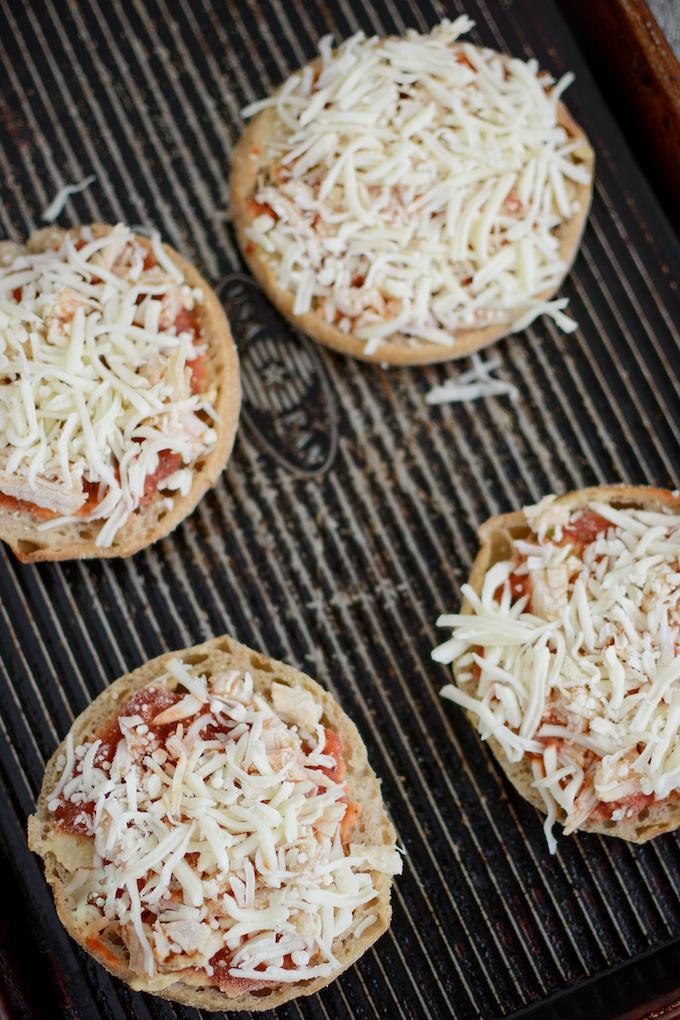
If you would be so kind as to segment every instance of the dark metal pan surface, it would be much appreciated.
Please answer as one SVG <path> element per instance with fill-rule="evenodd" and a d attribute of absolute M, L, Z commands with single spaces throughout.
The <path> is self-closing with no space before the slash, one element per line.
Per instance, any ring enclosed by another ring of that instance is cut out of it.
<path fill-rule="evenodd" d="M 581 328 L 567 337 L 544 320 L 494 349 L 521 396 L 431 409 L 423 400 L 430 387 L 459 370 L 454 366 L 390 372 L 333 355 L 287 329 L 243 272 L 226 212 L 229 154 L 242 127 L 238 111 L 312 56 L 319 36 L 424 28 L 459 6 L 415 0 L 239 0 L 147 0 L 21 3 L 5 0 L 0 28 L 0 235 L 20 239 L 34 226 L 60 186 L 94 173 L 98 182 L 67 204 L 61 223 L 102 220 L 154 225 L 218 287 L 234 325 L 243 364 L 245 407 L 235 454 L 221 481 L 173 536 L 128 561 L 22 566 L 0 548 L 0 771 L 2 875 L 8 913 L 0 928 L 6 1015 L 150 1020 L 195 1017 L 197 1012 L 127 991 L 79 951 L 63 932 L 23 832 L 47 759 L 77 713 L 111 680 L 157 654 L 224 632 L 295 664 L 331 687 L 364 736 L 407 855 L 404 876 L 395 886 L 393 929 L 354 967 L 321 994 L 275 1011 L 282 1018 L 494 1018 L 546 1003 L 554 994 L 680 939 L 680 846 L 672 835 L 641 847 L 590 836 L 560 840 L 558 855 L 549 857 L 538 815 L 511 789 L 461 713 L 438 697 L 447 672 L 429 660 L 438 613 L 455 607 L 476 548 L 475 529 L 485 517 L 569 488 L 611 480 L 670 485 L 678 475 L 678 244 L 593 82 L 555 2 L 469 0 L 475 41 L 538 60 L 556 74 L 577 72 L 567 103 L 596 146 L 599 178 L 581 254 L 563 291 Z"/>

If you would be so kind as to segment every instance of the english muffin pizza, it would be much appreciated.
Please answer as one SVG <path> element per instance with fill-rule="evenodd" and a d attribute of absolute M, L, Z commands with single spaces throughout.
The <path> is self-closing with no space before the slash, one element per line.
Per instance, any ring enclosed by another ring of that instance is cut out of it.
<path fill-rule="evenodd" d="M 170 532 L 191 510 L 224 468 L 234 440 L 240 403 L 238 363 L 227 320 L 214 293 L 191 264 L 157 238 L 138 237 L 127 226 L 94 224 L 67 230 L 49 227 L 32 234 L 25 245 L 0 242 L 0 534 L 23 562 L 81 557 L 128 556 Z"/>
<path fill-rule="evenodd" d="M 402 38 L 365 38 L 360 32 L 333 50 L 330 38 L 321 40 L 318 59 L 290 77 L 273 96 L 249 106 L 243 114 L 253 119 L 235 148 L 231 177 L 231 202 L 236 232 L 246 261 L 280 311 L 318 342 L 358 358 L 396 364 L 424 364 L 468 355 L 547 313 L 566 331 L 576 326 L 564 313 L 565 299 L 552 300 L 577 252 L 591 199 L 594 157 L 589 142 L 560 99 L 572 76 L 557 81 L 533 60 L 525 61 L 474 45 L 461 38 L 474 24 L 465 16 L 439 24 L 426 35 L 411 30 Z"/>
<path fill-rule="evenodd" d="M 61 921 L 72 936 L 106 968 L 136 988 L 206 1010 L 264 1010 L 322 988 L 362 955 L 389 926 L 391 878 L 402 870 L 394 833 L 357 729 L 329 694 L 303 673 L 253 652 L 227 637 L 157 658 L 112 684 L 78 719 L 48 765 L 35 815 L 29 819 L 29 846 L 42 857 Z"/>
<path fill-rule="evenodd" d="M 468 584 L 461 588 L 465 601 L 460 613 L 440 617 L 439 625 L 452 628 L 452 638 L 433 652 L 436 661 L 453 664 L 455 683 L 445 686 L 441 694 L 465 709 L 518 791 L 547 815 L 545 830 L 554 851 L 553 822 L 562 822 L 566 834 L 582 829 L 641 843 L 680 824 L 680 495 L 665 490 L 625 486 L 603 486 L 545 498 L 537 505 L 489 519 L 479 530 L 481 546 Z"/>

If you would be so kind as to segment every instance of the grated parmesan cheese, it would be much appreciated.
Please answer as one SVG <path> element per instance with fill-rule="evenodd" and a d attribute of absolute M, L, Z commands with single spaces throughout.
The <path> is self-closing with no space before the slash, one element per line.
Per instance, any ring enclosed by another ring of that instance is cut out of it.
<path fill-rule="evenodd" d="M 553 852 L 552 823 L 557 816 L 564 818 L 566 834 L 574 831 L 590 818 L 635 819 L 641 810 L 680 791 L 680 514 L 620 507 L 592 500 L 584 510 L 570 513 L 550 496 L 536 506 L 524 508 L 531 537 L 512 540 L 512 557 L 489 568 L 478 596 L 467 584 L 461 590 L 472 612 L 441 616 L 438 625 L 452 628 L 452 637 L 432 653 L 435 661 L 453 664 L 457 683 L 444 686 L 441 694 L 475 714 L 481 738 L 495 737 L 512 763 L 531 753 L 534 782 L 549 811 L 546 832 Z"/>
<path fill-rule="evenodd" d="M 267 695 L 254 692 L 251 674 L 233 671 L 208 677 L 177 659 L 169 661 L 166 675 L 134 696 L 118 718 L 119 733 L 108 750 L 100 738 L 66 750 L 62 776 L 47 806 L 60 819 L 66 806 L 75 811 L 80 830 L 94 839 L 93 865 L 77 870 L 67 887 L 70 908 L 81 913 L 94 904 L 93 928 L 115 925 L 130 953 L 131 969 L 158 988 L 189 975 L 238 995 L 247 987 L 234 981 L 280 984 L 331 975 L 341 967 L 335 954 L 341 941 L 361 935 L 377 918 L 370 908 L 378 896 L 376 875 L 401 873 L 401 859 L 393 847 L 345 843 L 341 824 L 349 808 L 337 758 L 325 752 L 327 733 L 320 721 L 324 709 L 308 691 L 277 682 Z M 293 722 L 296 705 L 302 714 Z"/>
<path fill-rule="evenodd" d="M 186 494 L 191 486 L 192 464 L 215 443 L 213 392 L 192 393 L 190 362 L 205 351 L 190 332 L 175 329 L 177 319 L 202 303 L 203 293 L 189 287 L 153 235 L 154 265 L 148 266 L 148 252 L 122 224 L 103 237 L 95 238 L 88 227 L 64 237 L 58 249 L 35 253 L 22 249 L 12 253 L 0 267 L 0 492 L 50 511 L 40 530 L 76 522 L 103 521 L 95 542 L 107 547 L 147 496 L 147 480 L 157 473 L 163 456 L 174 455 L 179 469 L 157 484 Z M 87 504 L 88 492 L 100 492 L 95 506 Z"/>
<path fill-rule="evenodd" d="M 466 16 L 444 21 L 425 36 L 411 30 L 402 38 L 366 38 L 359 32 L 333 51 L 329 36 L 321 40 L 319 73 L 306 69 L 293 75 L 275 95 L 245 108 L 244 118 L 271 108 L 275 114 L 275 132 L 256 182 L 258 213 L 245 233 L 270 262 L 280 285 L 293 294 L 296 316 L 314 310 L 338 328 L 365 341 L 367 354 L 394 340 L 455 346 L 457 332 L 503 324 L 511 331 L 525 328 L 537 315 L 548 314 L 567 332 L 577 327 L 563 312 L 567 300 L 547 301 L 543 295 L 556 287 L 567 268 L 560 253 L 559 228 L 578 212 L 577 190 L 591 181 L 585 146 L 558 123 L 557 100 L 572 78 L 571 74 L 556 83 L 532 61 L 524 62 L 459 40 L 474 24 Z"/>

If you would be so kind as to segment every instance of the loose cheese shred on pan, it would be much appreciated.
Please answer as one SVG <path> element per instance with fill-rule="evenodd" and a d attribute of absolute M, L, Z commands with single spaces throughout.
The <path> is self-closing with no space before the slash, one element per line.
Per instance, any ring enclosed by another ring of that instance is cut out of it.
<path fill-rule="evenodd" d="M 62 212 L 68 197 L 74 194 L 80 193 L 96 181 L 96 175 L 90 175 L 77 184 L 65 185 L 55 196 L 53 200 L 45 210 L 42 215 L 42 220 L 48 223 L 53 223 Z"/>
<path fill-rule="evenodd" d="M 483 361 L 477 353 L 471 356 L 472 368 L 460 374 L 455 378 L 449 378 L 442 384 L 431 389 L 425 396 L 426 403 L 432 405 L 445 403 L 464 402 L 485 398 L 491 396 L 507 396 L 513 401 L 517 401 L 519 394 L 517 388 L 511 383 L 493 376 L 491 373 L 500 366 L 500 358 L 493 358 Z"/>
<path fill-rule="evenodd" d="M 93 865 L 77 869 L 67 887 L 70 908 L 95 932 L 112 926 L 128 947 L 132 971 L 144 977 L 144 987 L 159 988 L 188 977 L 238 995 L 249 987 L 235 980 L 280 984 L 331 975 L 340 968 L 336 954 L 343 941 L 358 937 L 376 920 L 377 876 L 401 873 L 401 858 L 394 847 L 347 842 L 342 827 L 350 796 L 337 769 L 337 752 L 326 751 L 327 732 L 321 722 L 323 707 L 308 691 L 276 681 L 268 694 L 254 693 L 252 675 L 235 671 L 204 676 L 196 668 L 171 659 L 167 674 L 140 692 L 120 712 L 117 736 L 68 747 L 61 778 L 47 807 L 57 818 L 76 817 L 78 831 L 94 840 Z"/>
<path fill-rule="evenodd" d="M 0 263 L 0 478 L 0 493 L 50 512 L 38 527 L 43 530 L 77 522 L 102 521 L 95 543 L 110 547 L 118 532 L 158 487 L 188 492 L 193 464 L 215 444 L 214 390 L 192 393 L 192 362 L 204 354 L 199 319 L 192 317 L 203 301 L 202 291 L 190 287 L 153 234 L 151 252 L 136 241 L 129 229 L 120 224 L 98 239 L 84 226 L 75 237 L 67 234 L 56 249 L 35 254 L 17 246 Z"/>
<path fill-rule="evenodd" d="M 441 616 L 437 624 L 452 629 L 452 637 L 433 652 L 434 661 L 453 664 L 457 682 L 444 687 L 441 694 L 475 714 L 482 739 L 494 736 L 512 763 L 530 755 L 535 785 L 549 811 L 546 832 L 553 852 L 552 820 L 560 817 L 568 834 L 590 820 L 643 824 L 650 807 L 680 792 L 680 514 L 590 502 L 585 509 L 571 513 L 549 496 L 535 507 L 524 508 L 532 534 L 512 541 L 512 557 L 489 568 L 479 596 L 466 584 L 461 590 L 472 612 Z"/>
<path fill-rule="evenodd" d="M 578 211 L 578 187 L 591 182 L 586 147 L 558 123 L 558 99 L 573 76 L 558 81 L 540 73 L 536 61 L 522 62 L 459 40 L 474 24 L 463 15 L 452 22 L 445 20 L 425 36 L 410 30 L 404 38 L 367 39 L 359 32 L 333 52 L 328 37 L 320 42 L 320 69 L 297 73 L 273 96 L 243 110 L 246 118 L 269 108 L 275 112 L 275 130 L 256 180 L 257 213 L 245 233 L 271 263 L 280 285 L 294 295 L 295 314 L 316 311 L 330 324 L 365 341 L 368 354 L 397 338 L 403 343 L 455 346 L 457 332 L 503 324 L 509 331 L 523 329 L 539 315 L 548 314 L 566 332 L 577 326 L 564 312 L 566 300 L 546 300 L 567 269 L 560 251 L 560 230 Z"/>

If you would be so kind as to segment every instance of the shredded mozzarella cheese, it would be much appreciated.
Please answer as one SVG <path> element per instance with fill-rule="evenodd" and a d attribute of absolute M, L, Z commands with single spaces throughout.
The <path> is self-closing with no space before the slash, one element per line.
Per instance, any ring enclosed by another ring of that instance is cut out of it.
<path fill-rule="evenodd" d="M 502 323 L 510 330 L 524 329 L 538 314 L 549 314 L 567 332 L 577 327 L 563 312 L 566 300 L 546 301 L 544 295 L 556 287 L 567 268 L 560 253 L 560 227 L 578 212 L 577 188 L 591 181 L 585 146 L 558 123 L 558 98 L 573 76 L 556 83 L 532 61 L 524 62 L 459 40 L 474 24 L 466 16 L 444 21 L 425 36 L 410 30 L 404 38 L 368 39 L 360 32 L 332 52 L 329 38 L 321 39 L 319 71 L 304 70 L 292 76 L 276 94 L 243 110 L 245 118 L 270 108 L 276 113 L 275 131 L 258 174 L 255 195 L 257 211 L 245 234 L 271 263 L 281 287 L 293 293 L 295 315 L 314 310 L 336 327 L 365 341 L 368 354 L 393 341 L 455 346 L 457 332 Z"/>
<path fill-rule="evenodd" d="M 71 195 L 79 193 L 83 191 L 97 180 L 95 175 L 89 175 L 80 182 L 76 184 L 66 185 L 60 189 L 52 201 L 42 214 L 42 220 L 49 223 L 53 223 L 62 212 L 67 200 Z"/>
<path fill-rule="evenodd" d="M 213 391 L 192 393 L 190 362 L 205 351 L 190 332 L 176 329 L 177 316 L 190 312 L 204 301 L 202 292 L 187 285 L 178 269 L 168 258 L 157 238 L 153 239 L 153 264 L 149 266 L 149 255 L 126 226 L 119 225 L 97 239 L 88 227 L 64 236 L 59 248 L 35 254 L 26 249 L 13 250 L 0 266 L 0 492 L 52 512 L 52 517 L 38 526 L 43 530 L 78 521 L 104 521 L 95 542 L 107 547 L 148 495 L 148 479 L 155 475 L 164 455 L 174 455 L 177 466 L 166 486 L 184 493 L 190 488 L 191 465 L 215 443 Z M 87 506 L 86 482 L 90 493 L 100 491 L 97 505 Z"/>
<path fill-rule="evenodd" d="M 590 818 L 634 819 L 647 807 L 680 790 L 680 514 L 614 506 L 592 500 L 584 511 L 570 513 L 550 496 L 534 507 L 524 508 L 531 537 L 513 540 L 513 556 L 488 570 L 479 596 L 466 584 L 461 589 L 471 612 L 441 616 L 437 624 L 452 628 L 452 637 L 432 653 L 436 662 L 453 663 L 457 683 L 444 686 L 442 695 L 474 713 L 482 739 L 494 736 L 511 762 L 530 754 L 536 786 L 548 808 L 547 838 L 554 850 L 551 825 L 560 810 L 569 834 Z M 521 586 L 520 595 L 511 591 L 512 584 Z"/>
<path fill-rule="evenodd" d="M 508 396 L 513 403 L 519 396 L 517 388 L 511 383 L 491 375 L 500 365 L 500 358 L 493 358 L 483 361 L 478 353 L 471 356 L 472 368 L 453 378 L 446 379 L 444 383 L 431 389 L 426 395 L 425 400 L 427 404 L 433 405 L 445 403 L 463 402 L 481 399 L 491 396 Z"/>
<path fill-rule="evenodd" d="M 118 719 L 119 732 L 107 754 L 101 738 L 67 750 L 62 775 L 48 806 L 54 813 L 84 805 L 79 827 L 94 840 L 93 865 L 79 870 L 67 887 L 71 908 L 89 915 L 94 929 L 115 923 L 128 948 L 133 971 L 163 985 L 167 974 L 181 980 L 199 970 L 204 984 L 216 983 L 229 992 L 233 979 L 279 984 L 332 975 L 340 966 L 335 954 L 341 941 L 361 934 L 377 917 L 368 907 L 377 899 L 376 875 L 400 873 L 402 862 L 394 846 L 343 845 L 340 828 L 349 805 L 336 758 L 324 752 L 326 732 L 320 722 L 324 707 L 307 691 L 278 682 L 267 695 L 254 692 L 251 674 L 235 671 L 207 676 L 177 660 L 170 660 L 166 675 L 135 696 Z"/>

